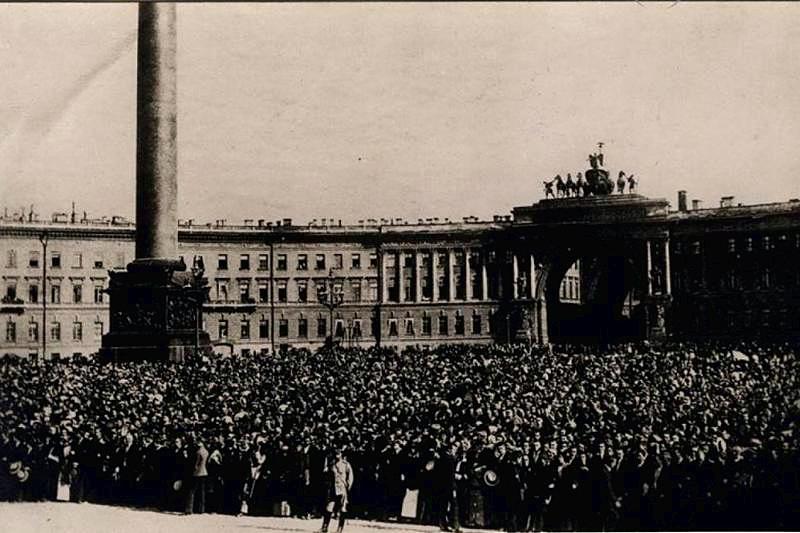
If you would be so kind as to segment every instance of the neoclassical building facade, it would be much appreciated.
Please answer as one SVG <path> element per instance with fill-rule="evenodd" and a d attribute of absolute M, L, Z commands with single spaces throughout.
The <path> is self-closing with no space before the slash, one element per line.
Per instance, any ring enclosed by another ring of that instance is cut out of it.
<path fill-rule="evenodd" d="M 365 221 L 352 225 L 316 222 L 300 226 L 286 219 L 274 224 L 247 220 L 243 225 L 180 223 L 179 236 L 181 256 L 189 267 L 202 265 L 210 289 L 201 324 L 219 351 L 268 353 L 287 345 L 317 347 L 330 335 L 340 344 L 405 346 L 465 342 L 528 342 L 603 343 L 642 339 L 752 336 L 782 338 L 800 337 L 800 201 L 740 207 L 726 204 L 714 209 L 670 209 L 666 201 L 630 194 L 601 197 L 554 199 L 512 209 L 512 215 L 482 222 L 470 217 L 458 222 L 421 221 L 417 223 Z M 118 219 L 93 221 L 61 216 L 44 223 L 19 214 L 0 220 L 0 279 L 2 286 L 0 353 L 45 357 L 94 354 L 109 326 L 108 271 L 124 267 L 133 258 L 135 227 Z"/>

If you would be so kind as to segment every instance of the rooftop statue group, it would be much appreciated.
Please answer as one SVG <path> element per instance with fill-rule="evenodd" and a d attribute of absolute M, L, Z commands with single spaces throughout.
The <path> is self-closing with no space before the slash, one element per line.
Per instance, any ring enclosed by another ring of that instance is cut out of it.
<path fill-rule="evenodd" d="M 609 178 L 609 172 L 603 168 L 603 162 L 602 143 L 599 143 L 600 150 L 596 153 L 589 155 L 590 169 L 586 170 L 585 179 L 581 172 L 577 172 L 577 178 L 573 180 L 572 175 L 568 173 L 565 181 L 560 174 L 550 181 L 544 181 L 545 198 L 565 198 L 609 195 L 614 193 L 615 187 L 614 181 Z M 637 182 L 633 174 L 626 176 L 625 171 L 620 171 L 616 183 L 616 190 L 618 194 L 625 194 L 627 185 L 627 192 L 631 194 L 636 191 Z"/>

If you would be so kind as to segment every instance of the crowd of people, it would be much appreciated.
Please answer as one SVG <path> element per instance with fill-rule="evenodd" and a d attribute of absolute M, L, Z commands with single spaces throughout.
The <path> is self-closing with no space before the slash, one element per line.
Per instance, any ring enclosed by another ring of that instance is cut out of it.
<path fill-rule="evenodd" d="M 0 362 L 0 499 L 9 501 L 57 499 L 150 507 L 174 511 L 262 515 L 331 516 L 330 499 L 346 483 L 346 502 L 336 500 L 338 514 L 380 520 L 411 520 L 457 530 L 463 525 L 518 531 L 547 530 L 607 530 L 800 529 L 800 427 L 800 362 L 796 345 L 639 345 L 616 346 L 601 353 L 587 349 L 488 345 L 450 345 L 429 349 L 331 348 L 315 351 L 293 349 L 269 356 L 207 357 L 182 364 L 152 363 L 105 364 L 89 359 L 41 362 L 7 357 Z M 343 460 L 353 471 L 340 482 Z"/>

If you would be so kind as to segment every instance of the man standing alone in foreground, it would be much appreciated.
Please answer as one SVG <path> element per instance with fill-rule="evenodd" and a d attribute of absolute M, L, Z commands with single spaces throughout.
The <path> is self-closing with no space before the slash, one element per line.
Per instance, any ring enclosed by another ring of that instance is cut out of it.
<path fill-rule="evenodd" d="M 337 533 L 342 533 L 345 522 L 348 502 L 348 496 L 353 484 L 353 471 L 349 463 L 344 457 L 341 449 L 337 449 L 335 455 L 335 459 L 332 465 L 326 465 L 326 474 L 328 477 L 328 485 L 326 497 L 326 504 L 323 514 L 323 523 L 320 532 L 327 533 L 331 517 L 334 512 L 338 512 L 339 514 Z"/>

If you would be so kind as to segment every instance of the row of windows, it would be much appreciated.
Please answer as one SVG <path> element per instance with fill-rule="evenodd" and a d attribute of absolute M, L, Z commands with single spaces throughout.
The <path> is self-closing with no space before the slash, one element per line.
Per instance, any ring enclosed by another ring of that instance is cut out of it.
<path fill-rule="evenodd" d="M 790 244 L 790 236 L 785 234 L 779 235 L 765 235 L 758 237 L 731 237 L 727 239 L 727 249 L 729 253 L 735 253 L 738 251 L 753 252 L 757 247 L 764 251 L 770 251 L 775 250 L 779 247 L 784 248 Z M 673 248 L 674 253 L 679 255 L 685 252 L 694 255 L 700 255 L 703 244 L 699 241 L 683 242 L 679 241 L 675 241 Z M 800 249 L 800 233 L 794 235 L 793 243 L 794 247 Z"/>
<path fill-rule="evenodd" d="M 296 270 L 305 271 L 309 269 L 309 254 L 301 253 L 296 256 Z M 276 262 L 275 269 L 279 271 L 288 271 L 288 254 L 276 254 Z M 327 259 L 326 254 L 315 254 L 314 265 L 315 270 L 327 270 Z M 351 253 L 349 267 L 353 270 L 360 270 L 362 266 L 362 253 Z M 250 254 L 239 254 L 239 271 L 247 271 L 251 269 L 251 261 Z M 229 254 L 217 254 L 217 270 L 229 270 Z M 257 265 L 258 270 L 263 271 L 269 270 L 269 254 L 258 254 Z M 335 253 L 332 257 L 332 268 L 339 270 L 344 268 L 344 253 Z M 377 254 L 373 253 L 369 255 L 369 268 L 377 269 Z"/>
<path fill-rule="evenodd" d="M 388 337 L 399 337 L 402 325 L 403 336 L 412 337 L 417 336 L 416 321 L 412 318 L 399 319 L 389 318 L 386 322 Z M 359 338 L 363 336 L 362 319 L 355 319 L 346 323 L 340 319 L 335 319 L 334 324 L 334 336 L 342 338 Z M 439 336 L 447 336 L 451 334 L 451 318 L 446 315 L 441 315 L 436 318 L 436 330 Z M 297 338 L 309 338 L 309 318 L 301 317 L 294 321 L 295 330 Z M 328 319 L 324 317 L 317 317 L 315 322 L 317 338 L 324 338 L 330 335 Z M 456 335 L 464 335 L 466 331 L 466 321 L 464 315 L 457 314 L 452 323 L 452 332 Z M 472 335 L 479 335 L 484 333 L 482 315 L 475 314 L 471 316 L 470 329 Z M 242 319 L 239 323 L 239 339 L 252 339 L 251 323 L 250 319 Z M 290 321 L 286 318 L 280 318 L 277 322 L 277 337 L 286 338 L 290 336 Z M 425 336 L 433 335 L 433 317 L 426 315 L 421 318 L 421 334 Z M 229 323 L 228 319 L 219 319 L 217 326 L 217 334 L 219 339 L 227 339 L 230 334 Z M 258 338 L 269 338 L 270 332 L 270 322 L 262 318 L 258 323 Z M 374 323 L 371 328 L 371 333 L 375 337 Z"/>
<path fill-rule="evenodd" d="M 58 251 L 53 251 L 49 253 L 49 268 L 58 269 L 62 268 L 62 254 Z M 40 268 L 40 261 L 41 255 L 39 251 L 30 251 L 28 255 L 28 268 Z M 71 255 L 71 259 L 70 268 L 84 268 L 83 254 L 80 252 L 76 252 Z M 17 251 L 12 249 L 7 251 L 6 260 L 6 268 L 17 268 Z M 106 264 L 103 257 L 95 257 L 92 266 L 96 269 L 104 269 Z M 116 255 L 115 267 L 120 268 L 125 267 L 125 256 L 123 252 Z"/>
<path fill-rule="evenodd" d="M 23 301 L 17 289 L 17 284 L 14 282 L 7 282 L 5 294 L 3 301 L 9 303 L 14 303 L 19 301 Z M 62 303 L 62 288 L 60 283 L 48 283 L 49 303 L 56 304 Z M 31 283 L 28 287 L 27 296 L 27 303 L 37 304 L 40 300 L 40 285 Z M 84 294 L 83 285 L 79 283 L 73 283 L 71 303 L 79 304 L 84 302 Z M 98 304 L 103 304 L 104 286 L 95 284 L 93 287 L 93 303 Z"/>
<path fill-rule="evenodd" d="M 18 338 L 17 323 L 11 319 L 6 322 L 5 337 L 6 343 L 14 343 L 18 342 Z M 48 337 L 49 341 L 61 341 L 62 337 L 62 326 L 60 321 L 53 321 L 49 324 Z M 27 329 L 27 341 L 32 342 L 38 342 L 40 338 L 39 327 L 39 323 L 35 321 L 29 321 Z M 84 330 L 82 321 L 73 321 L 71 340 L 79 342 L 83 340 L 83 332 Z M 95 340 L 98 340 L 103 336 L 103 321 L 94 321 L 94 332 Z"/>

